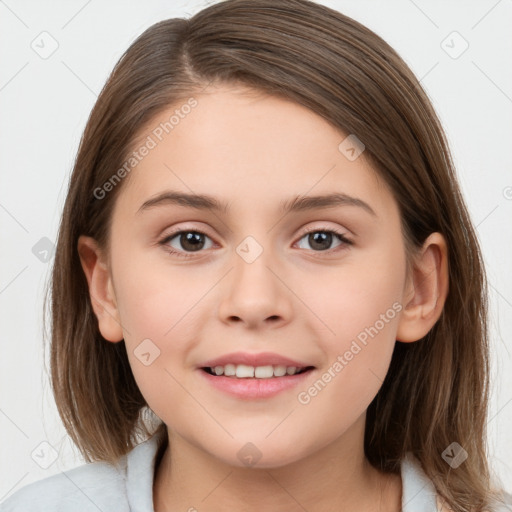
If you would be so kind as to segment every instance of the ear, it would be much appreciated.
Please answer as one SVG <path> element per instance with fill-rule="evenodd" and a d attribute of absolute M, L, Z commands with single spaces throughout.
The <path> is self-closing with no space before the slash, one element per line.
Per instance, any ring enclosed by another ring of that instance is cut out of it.
<path fill-rule="evenodd" d="M 100 332 L 105 339 L 112 342 L 117 342 L 123 340 L 123 334 L 113 286 L 107 263 L 104 260 L 103 255 L 96 242 L 93 238 L 81 235 L 79 238 L 77 247 L 83 269 L 87 279 L 92 307 L 97 318 Z"/>
<path fill-rule="evenodd" d="M 407 280 L 404 296 L 404 307 L 401 314 L 396 337 L 397 341 L 406 342 L 414 342 L 424 337 L 434 325 L 441 315 L 448 293 L 449 284 L 447 247 L 444 237 L 439 233 L 432 233 L 426 240 L 421 250 L 414 256 L 412 264 Z"/>

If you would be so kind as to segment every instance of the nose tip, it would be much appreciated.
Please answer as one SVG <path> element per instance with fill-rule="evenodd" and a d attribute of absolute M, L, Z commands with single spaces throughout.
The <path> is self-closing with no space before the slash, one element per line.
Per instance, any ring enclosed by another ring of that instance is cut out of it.
<path fill-rule="evenodd" d="M 236 262 L 233 274 L 228 278 L 224 296 L 219 307 L 219 314 L 224 321 L 236 323 L 245 323 L 250 327 L 254 327 L 261 323 L 268 325 L 275 325 L 286 320 L 291 315 L 291 308 L 287 294 L 287 287 L 283 285 L 281 281 L 276 274 L 267 264 L 264 257 L 260 254 L 256 259 L 249 263 L 242 257 Z M 250 253 L 250 242 L 248 243 Z"/>

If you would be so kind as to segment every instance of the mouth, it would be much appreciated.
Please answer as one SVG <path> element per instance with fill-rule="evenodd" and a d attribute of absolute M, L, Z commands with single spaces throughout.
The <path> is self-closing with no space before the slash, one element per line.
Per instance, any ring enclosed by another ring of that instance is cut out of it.
<path fill-rule="evenodd" d="M 290 358 L 284 355 L 272 352 L 251 353 L 238 351 L 223 355 L 203 362 L 197 366 L 198 373 L 202 378 L 203 382 L 214 389 L 241 400 L 254 400 L 269 399 L 286 391 L 290 392 L 300 387 L 304 387 L 308 381 L 312 379 L 317 369 L 315 366 L 309 365 L 303 360 Z"/>
<path fill-rule="evenodd" d="M 229 364 L 222 365 L 198 367 L 199 374 L 204 377 L 204 382 L 212 388 L 239 400 L 266 400 L 282 393 L 304 388 L 316 370 L 315 366 L 290 366 L 278 365 L 252 366 L 241 364 Z"/>
<path fill-rule="evenodd" d="M 202 370 L 210 375 L 218 377 L 229 377 L 235 379 L 264 379 L 287 378 L 314 370 L 314 366 L 301 367 L 280 365 L 251 366 L 243 364 L 227 364 L 223 366 L 201 367 Z"/>

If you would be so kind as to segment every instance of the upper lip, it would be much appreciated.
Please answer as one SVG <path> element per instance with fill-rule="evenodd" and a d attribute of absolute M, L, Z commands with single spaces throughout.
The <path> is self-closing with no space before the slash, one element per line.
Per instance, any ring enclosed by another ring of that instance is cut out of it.
<path fill-rule="evenodd" d="M 288 367 L 304 368 L 312 365 L 291 359 L 287 357 L 271 352 L 252 353 L 240 352 L 234 352 L 206 361 L 199 366 L 202 368 L 207 367 L 224 366 L 228 364 L 233 364 L 235 365 L 242 364 L 255 367 L 262 366 L 266 366 L 270 365 L 275 366 L 280 365 Z"/>

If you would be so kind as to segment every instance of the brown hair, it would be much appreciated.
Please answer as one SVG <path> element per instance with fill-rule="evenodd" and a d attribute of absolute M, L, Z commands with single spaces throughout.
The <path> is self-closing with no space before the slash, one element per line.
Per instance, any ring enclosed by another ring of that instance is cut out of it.
<path fill-rule="evenodd" d="M 159 112 L 213 83 L 241 84 L 303 104 L 345 133 L 354 134 L 366 145 L 365 155 L 389 186 L 399 206 L 407 246 L 419 248 L 431 232 L 443 233 L 449 250 L 450 289 L 442 316 L 424 339 L 414 343 L 396 343 L 387 378 L 368 409 L 364 445 L 366 457 L 377 469 L 398 474 L 404 453 L 411 451 L 453 511 L 482 511 L 497 494 L 491 487 L 485 444 L 489 377 L 486 282 L 480 248 L 456 180 L 454 167 L 443 130 L 427 96 L 410 69 L 387 43 L 360 23 L 328 7 L 305 0 L 227 0 L 208 7 L 188 19 L 169 19 L 150 26 L 126 51 L 113 70 L 92 111 L 81 140 L 68 191 L 59 232 L 51 284 L 51 380 L 58 410 L 66 429 L 87 462 L 101 460 L 114 463 L 144 438 L 153 434 L 141 415 L 149 409 L 133 378 L 124 342 L 108 343 L 101 337 L 77 250 L 77 238 L 82 234 L 94 237 L 101 248 L 108 248 L 111 213 L 122 182 L 99 201 L 93 192 L 104 185 L 123 164 L 143 126 Z M 457 469 L 450 468 L 441 454 L 455 440 L 468 452 L 468 459 Z M 158 423 L 158 433 L 166 429 L 165 423 Z"/>

